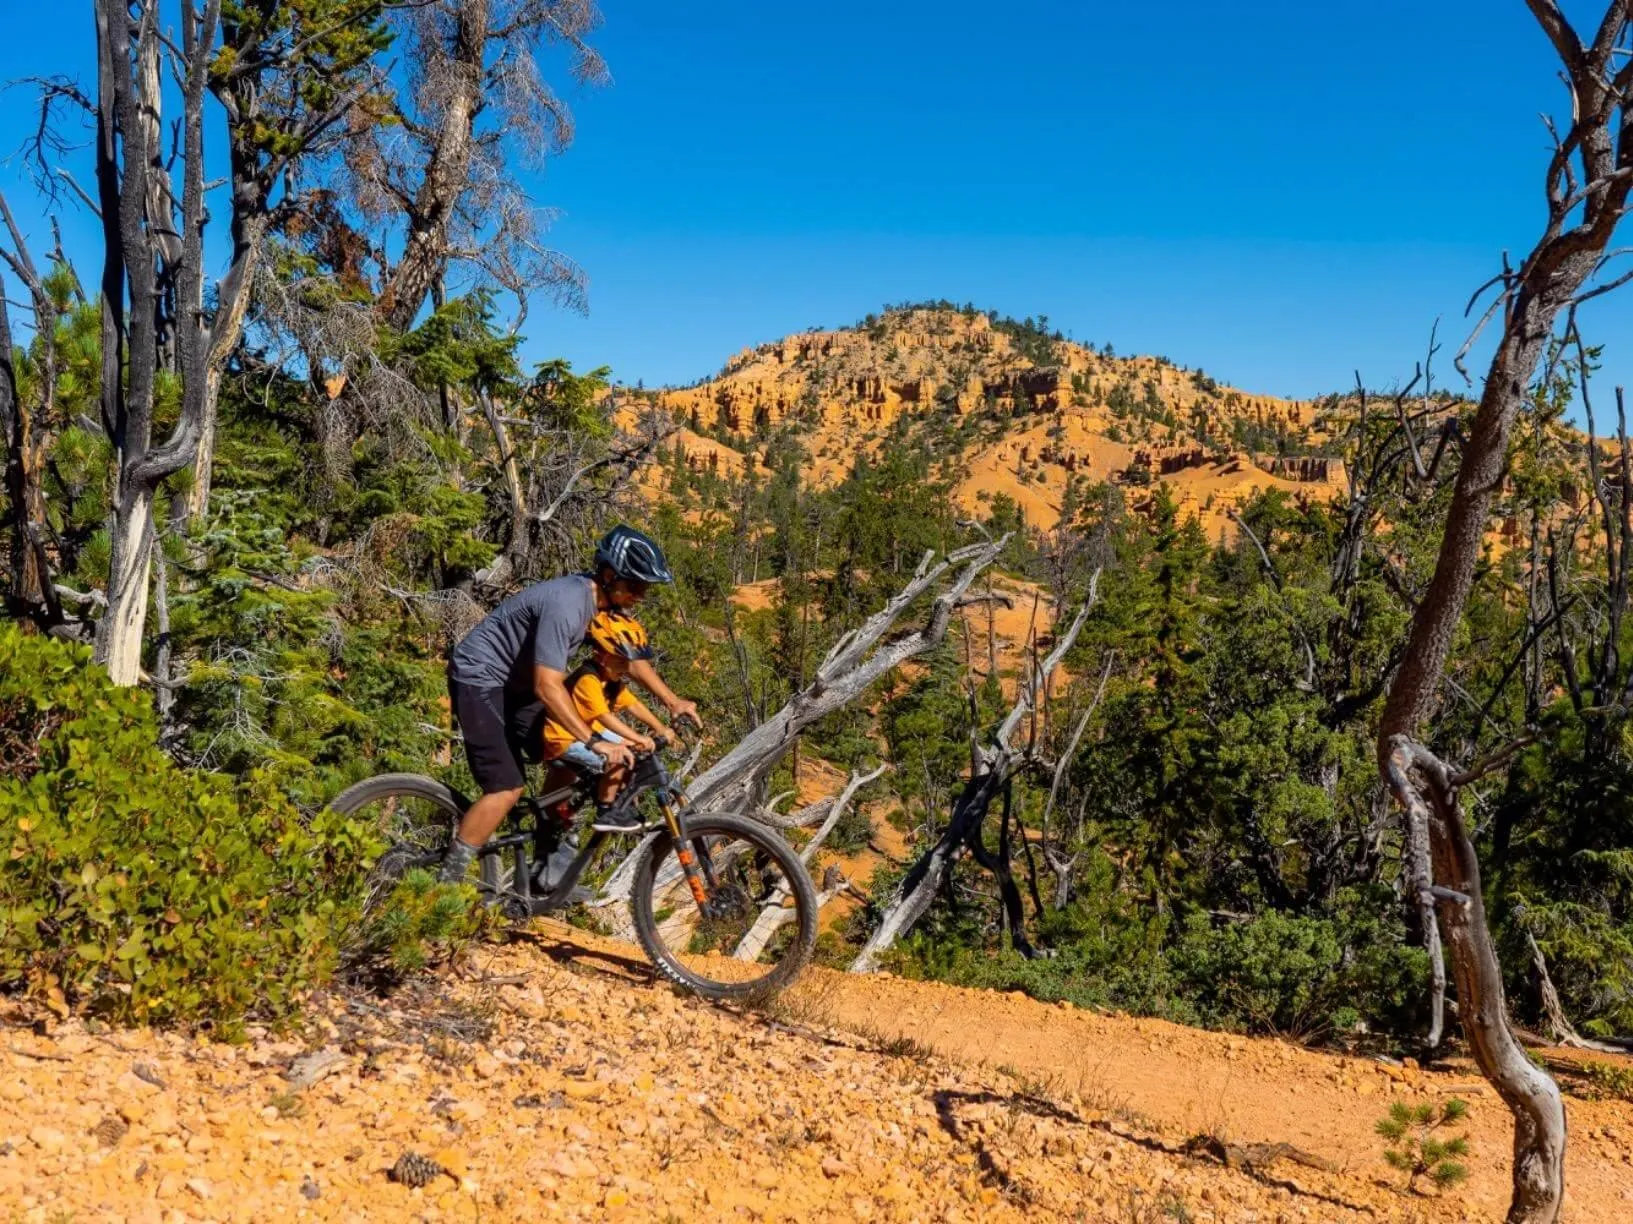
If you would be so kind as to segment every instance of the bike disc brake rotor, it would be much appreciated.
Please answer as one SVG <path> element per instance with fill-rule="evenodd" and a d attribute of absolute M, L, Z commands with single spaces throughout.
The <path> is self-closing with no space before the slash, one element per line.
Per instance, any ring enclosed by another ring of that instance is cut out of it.
<path fill-rule="evenodd" d="M 700 865 L 705 868 L 706 899 L 701 906 L 691 897 L 683 880 L 675 879 L 669 897 L 668 912 L 658 926 L 664 943 L 679 955 L 732 957 L 743 950 L 768 904 L 777 905 L 781 876 L 775 867 L 744 842 L 710 838 L 707 846 L 698 846 Z M 768 948 L 750 959 L 758 959 L 773 950 Z"/>
<path fill-rule="evenodd" d="M 719 883 L 711 892 L 702 910 L 704 918 L 718 922 L 729 922 L 741 919 L 750 912 L 752 902 L 747 889 L 742 883 L 733 880 Z"/>

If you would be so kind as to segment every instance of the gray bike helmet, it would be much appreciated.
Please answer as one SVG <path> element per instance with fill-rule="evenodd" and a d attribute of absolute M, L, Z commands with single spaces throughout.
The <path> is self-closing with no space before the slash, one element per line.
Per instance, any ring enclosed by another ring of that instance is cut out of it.
<path fill-rule="evenodd" d="M 594 559 L 595 568 L 608 567 L 617 578 L 655 585 L 673 583 L 673 577 L 661 547 L 647 535 L 622 523 L 607 533 L 598 544 Z"/>

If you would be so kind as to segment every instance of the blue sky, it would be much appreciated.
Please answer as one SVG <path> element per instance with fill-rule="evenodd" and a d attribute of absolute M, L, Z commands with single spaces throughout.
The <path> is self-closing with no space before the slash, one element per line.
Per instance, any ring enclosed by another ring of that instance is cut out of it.
<path fill-rule="evenodd" d="M 615 82 L 597 91 L 564 86 L 579 121 L 575 146 L 531 182 L 539 203 L 564 210 L 552 238 L 591 278 L 588 316 L 538 306 L 528 321 L 528 349 L 655 385 L 702 377 L 738 348 L 816 324 L 845 324 L 889 301 L 947 296 L 1019 316 L 1042 314 L 1077 338 L 1170 357 L 1252 390 L 1302 397 L 1349 384 L 1357 367 L 1372 386 L 1409 374 L 1437 317 L 1442 319 L 1441 381 L 1450 381 L 1468 293 L 1494 270 L 1504 248 L 1522 254 L 1541 224 L 1546 138 L 1537 113 L 1563 102 L 1551 50 L 1520 0 L 1376 0 L 1372 5 L 1021 3 L 833 0 L 821 7 L 719 0 L 699 6 L 604 0 L 603 49 Z M 52 69 L 88 73 L 89 3 L 9 12 L 0 79 Z M 1607 343 L 1605 382 L 1633 380 L 1633 289 L 1584 313 L 1590 339 Z M 0 109 L 0 151 L 16 148 L 33 117 L 19 90 Z M 17 158 L 0 166 L 0 182 L 20 211 L 34 212 Z M 84 218 L 68 218 L 71 246 L 89 233 Z M 1565 6 L 1586 25 L 1593 4 Z"/>

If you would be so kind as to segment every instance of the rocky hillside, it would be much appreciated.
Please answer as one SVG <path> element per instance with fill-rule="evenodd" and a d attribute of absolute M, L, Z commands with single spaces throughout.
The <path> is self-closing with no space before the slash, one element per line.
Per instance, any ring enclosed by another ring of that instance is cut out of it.
<path fill-rule="evenodd" d="M 229 1045 L 142 1030 L 103 1032 L 72 1022 L 43 1031 L 19 1013 L 0 1018 L 0 1203 L 16 1221 L 504 1220 L 747 1220 L 1436 1221 L 1500 1219 L 1509 1151 L 1506 1110 L 1465 1065 L 1430 1072 L 942 985 L 814 971 L 767 1014 L 717 1010 L 651 983 L 635 949 L 541 922 L 506 948 L 482 949 L 456 973 L 383 999 L 361 994 L 315 1001 L 305 1031 Z M 1394 1101 L 1438 1100 L 1454 1093 L 1470 1100 L 1471 1182 L 1443 1198 L 1402 1194 L 1370 1125 Z M 1625 1102 L 1572 1100 L 1568 1222 L 1627 1218 L 1633 1187 L 1623 1135 L 1633 1132 L 1633 1110 Z M 392 1178 L 406 1153 L 426 1158 L 423 1186 Z"/>
<path fill-rule="evenodd" d="M 1214 534 L 1227 520 L 1226 510 L 1263 488 L 1283 488 L 1295 497 L 1328 498 L 1345 486 L 1344 465 L 1330 454 L 1318 404 L 1260 395 L 1219 384 L 1200 370 L 1186 370 L 1160 357 L 1122 357 L 1066 340 L 1036 323 L 1007 321 L 975 310 L 941 305 L 894 309 L 851 328 L 801 333 L 737 353 L 713 379 L 651 396 L 679 422 L 688 464 L 733 475 L 757 462 L 761 443 L 777 427 L 791 427 L 810 453 L 809 478 L 823 484 L 844 475 L 858 448 L 876 447 L 903 416 L 942 430 L 957 440 L 956 495 L 967 510 L 978 511 L 1000 493 L 1013 499 L 1033 526 L 1053 527 L 1071 486 L 1109 480 L 1129 486 L 1138 504 L 1159 481 Z"/>

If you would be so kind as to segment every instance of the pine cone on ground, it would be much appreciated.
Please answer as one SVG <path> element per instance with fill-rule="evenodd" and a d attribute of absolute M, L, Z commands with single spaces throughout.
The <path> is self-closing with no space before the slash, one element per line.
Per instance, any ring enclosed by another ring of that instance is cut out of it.
<path fill-rule="evenodd" d="M 110 1148 L 118 1144 L 129 1131 L 129 1125 L 117 1115 L 110 1114 L 102 1119 L 93 1129 L 93 1134 L 101 1146 Z"/>
<path fill-rule="evenodd" d="M 412 1188 L 422 1187 L 428 1185 L 445 1172 L 441 1165 L 427 1157 L 411 1151 L 405 1151 L 399 1158 L 388 1174 L 391 1180 Z"/>

